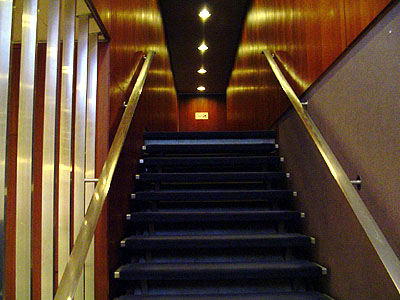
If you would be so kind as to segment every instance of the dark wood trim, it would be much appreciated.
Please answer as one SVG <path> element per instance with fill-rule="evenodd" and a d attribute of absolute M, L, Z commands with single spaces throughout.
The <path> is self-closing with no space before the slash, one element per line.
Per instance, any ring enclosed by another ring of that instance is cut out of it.
<path fill-rule="evenodd" d="M 105 39 L 105 42 L 107 42 L 111 40 L 111 38 L 105 26 L 92 1 L 93 0 L 84 0 L 90 11 L 91 11 L 92 15 L 100 29 Z"/>

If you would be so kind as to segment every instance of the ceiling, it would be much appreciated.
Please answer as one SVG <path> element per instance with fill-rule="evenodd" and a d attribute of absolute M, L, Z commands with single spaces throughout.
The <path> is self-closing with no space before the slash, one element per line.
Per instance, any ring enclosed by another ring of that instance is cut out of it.
<path fill-rule="evenodd" d="M 200 94 L 204 93 L 217 94 L 224 94 L 228 84 L 238 45 L 241 37 L 242 27 L 248 4 L 248 0 L 177 0 L 160 0 L 161 10 L 163 16 L 171 62 L 178 94 Z M 199 12 L 206 6 L 211 15 L 205 22 L 198 16 Z M 204 40 L 209 48 L 203 55 L 197 48 Z M 204 75 L 197 73 L 202 64 L 207 71 Z M 207 89 L 203 92 L 197 91 L 197 87 L 201 85 Z"/>

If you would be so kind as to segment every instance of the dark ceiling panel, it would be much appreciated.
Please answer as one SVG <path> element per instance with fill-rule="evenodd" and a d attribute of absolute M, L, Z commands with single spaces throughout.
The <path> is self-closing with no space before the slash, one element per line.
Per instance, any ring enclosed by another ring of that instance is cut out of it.
<path fill-rule="evenodd" d="M 204 85 L 206 89 L 205 93 L 225 93 L 228 83 L 240 37 L 243 23 L 247 8 L 248 0 L 218 0 L 210 1 L 188 0 L 160 0 L 162 13 L 166 30 L 169 51 L 177 90 L 179 94 L 188 94 L 199 93 L 196 88 L 200 85 Z M 204 24 L 198 14 L 206 5 L 211 15 Z M 203 35 L 209 49 L 205 51 L 203 57 L 197 47 L 203 42 Z M 203 64 L 208 73 L 202 75 L 196 72 Z"/>

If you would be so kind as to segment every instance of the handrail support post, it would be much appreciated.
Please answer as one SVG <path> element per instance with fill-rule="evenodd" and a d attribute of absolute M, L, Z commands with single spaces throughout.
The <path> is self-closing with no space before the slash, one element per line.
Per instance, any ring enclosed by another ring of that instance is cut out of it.
<path fill-rule="evenodd" d="M 356 180 L 351 180 L 351 183 L 357 187 L 357 190 L 361 190 L 362 180 L 360 176 L 357 176 Z"/>

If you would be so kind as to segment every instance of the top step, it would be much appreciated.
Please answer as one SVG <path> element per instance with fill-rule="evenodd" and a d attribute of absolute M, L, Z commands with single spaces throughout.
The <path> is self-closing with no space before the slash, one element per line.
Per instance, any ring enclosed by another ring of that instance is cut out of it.
<path fill-rule="evenodd" d="M 136 295 L 129 295 L 118 298 L 117 300 L 334 300 L 326 295 L 321 294 L 317 292 L 307 291 L 300 291 L 296 292 L 290 291 L 275 291 L 275 292 L 256 294 L 223 294 L 205 295 L 207 294 L 199 295 L 169 295 L 165 296 L 155 295 L 148 296 Z"/>
<path fill-rule="evenodd" d="M 205 139 L 276 139 L 276 131 L 241 131 L 231 132 L 225 131 L 227 132 L 148 132 L 144 133 L 144 140 L 170 140 L 168 139 L 177 140 Z"/>

